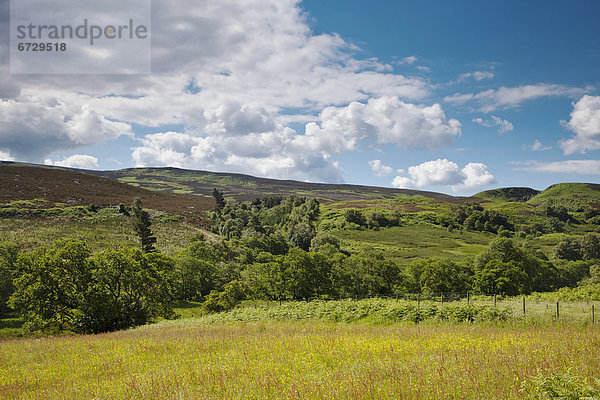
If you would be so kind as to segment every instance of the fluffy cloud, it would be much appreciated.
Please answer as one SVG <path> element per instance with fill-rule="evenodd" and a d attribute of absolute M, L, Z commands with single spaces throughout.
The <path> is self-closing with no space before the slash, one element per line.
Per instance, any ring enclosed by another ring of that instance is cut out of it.
<path fill-rule="evenodd" d="M 0 101 L 0 147 L 8 150 L 16 158 L 34 161 L 40 161 L 43 156 L 60 149 L 70 149 L 86 145 L 102 143 L 117 138 L 122 135 L 132 135 L 131 127 L 127 124 L 120 122 L 112 121 L 101 115 L 88 105 L 75 106 L 62 103 L 54 98 L 47 98 L 34 101 L 16 101 L 12 100 Z"/>
<path fill-rule="evenodd" d="M 47 165 L 87 169 L 98 169 L 99 167 L 98 158 L 88 155 L 81 155 L 77 154 L 68 157 L 61 161 L 52 161 L 51 159 L 47 159 L 43 162 Z"/>
<path fill-rule="evenodd" d="M 305 147 L 301 141 L 302 137 L 289 128 L 280 127 L 274 131 L 237 136 L 202 135 L 194 133 L 185 133 L 169 132 L 146 135 L 141 141 L 143 145 L 134 149 L 133 156 L 137 166 L 172 166 L 228 172 L 239 172 L 266 177 L 333 182 L 342 182 L 342 172 L 337 163 L 331 160 L 329 153 L 322 151 L 314 151 L 309 147 Z"/>
<path fill-rule="evenodd" d="M 316 119 L 320 123 L 310 122 L 305 126 L 305 133 L 301 134 L 277 121 L 277 116 L 256 105 L 247 105 L 231 102 L 212 110 L 203 110 L 204 126 L 185 132 L 164 132 L 147 135 L 141 139 L 141 145 L 134 149 L 133 158 L 137 166 L 174 166 L 198 169 L 208 169 L 232 172 L 243 172 L 267 177 L 336 182 L 342 182 L 342 171 L 333 158 L 336 154 L 356 150 L 363 143 L 382 145 L 392 143 L 399 147 L 413 149 L 432 149 L 451 145 L 455 137 L 461 134 L 460 122 L 447 118 L 439 105 L 425 106 L 406 103 L 395 97 L 382 97 L 362 103 L 354 102 L 345 107 L 326 107 Z M 371 165 L 380 175 L 394 172 L 376 160 Z"/>
<path fill-rule="evenodd" d="M 391 174 L 395 170 L 391 167 L 383 165 L 382 161 L 380 160 L 372 160 L 368 162 L 368 163 L 372 171 L 378 176 L 386 176 Z"/>
<path fill-rule="evenodd" d="M 494 177 L 488 170 L 487 165 L 480 163 L 469 163 L 461 169 L 457 164 L 446 159 L 439 159 L 431 161 L 425 162 L 416 166 L 412 166 L 408 168 L 408 177 L 404 176 L 398 176 L 393 180 L 392 185 L 399 188 L 419 188 L 431 186 L 448 186 L 454 191 L 458 191 L 471 190 L 480 187 L 492 184 L 496 181 Z"/>
<path fill-rule="evenodd" d="M 574 106 L 573 110 L 570 115 L 571 119 L 567 122 L 563 121 L 563 125 L 575 133 L 574 137 L 560 142 L 560 147 L 566 155 L 572 154 L 576 152 L 584 153 L 587 151 L 600 150 L 600 96 L 591 96 L 585 95 Z"/>
<path fill-rule="evenodd" d="M 469 102 L 479 103 L 480 111 L 488 113 L 500 109 L 516 108 L 526 101 L 533 100 L 545 97 L 578 97 L 590 91 L 590 88 L 575 88 L 562 85 L 550 84 L 538 84 L 534 85 L 526 85 L 512 88 L 504 87 L 494 90 L 488 90 L 480 93 L 460 94 L 445 97 L 445 101 L 452 103 L 463 104 Z"/>
<path fill-rule="evenodd" d="M 513 162 L 516 171 L 527 171 L 547 173 L 558 173 L 586 175 L 600 175 L 600 160 L 567 160 L 563 161 L 551 162 L 535 161 Z"/>
<path fill-rule="evenodd" d="M 481 118 L 476 118 L 472 120 L 474 122 L 485 127 L 492 127 L 496 126 L 498 130 L 499 134 L 501 134 L 515 130 L 512 123 L 496 116 L 492 115 L 490 120 L 485 120 Z"/>
<path fill-rule="evenodd" d="M 182 135 L 196 140 L 201 139 L 215 148 L 215 158 L 209 163 L 205 155 L 198 164 L 192 163 L 191 153 L 179 152 L 163 142 L 168 138 L 177 141 L 172 135 L 150 137 L 133 153 L 137 163 L 163 163 L 167 158 L 193 168 L 208 164 L 219 169 L 237 167 L 239 173 L 256 167 L 243 164 L 264 161 L 264 169 L 282 176 L 277 169 L 281 165 L 292 165 L 303 170 L 315 168 L 315 175 L 333 177 L 337 182 L 340 172 L 329 156 L 353 148 L 362 140 L 361 126 L 373 132 L 370 137 L 380 143 L 395 143 L 409 148 L 428 147 L 412 142 L 406 130 L 416 128 L 418 140 L 433 139 L 433 147 L 447 145 L 461 131 L 458 121 L 446 119 L 439 105 L 427 107 L 404 102 L 424 100 L 433 88 L 425 79 L 393 73 L 392 67 L 374 58 L 361 58 L 359 48 L 335 34 L 313 34 L 298 0 L 211 1 L 207 0 L 154 0 L 152 6 L 153 20 L 152 35 L 153 49 L 152 74 L 135 76 L 113 75 L 20 77 L 4 74 L 5 66 L 0 66 L 0 97 L 7 100 L 0 103 L 0 147 L 15 157 L 31 161 L 43 160 L 58 150 L 70 150 L 81 145 L 100 143 L 131 133 L 130 123 L 156 128 L 157 133 L 166 130 L 164 126 L 183 125 Z M 284 126 L 315 121 L 306 130 L 306 135 L 298 135 Z M 355 108 L 367 108 L 357 121 L 344 120 L 344 113 L 351 116 Z M 346 124 L 355 130 L 349 134 L 340 133 L 334 126 L 337 122 Z M 373 103 L 371 99 L 380 99 L 381 112 L 359 102 Z M 367 119 L 382 116 L 391 126 L 381 126 Z M 8 34 L 7 23 L 0 23 L 0 29 Z M 406 63 L 414 63 L 416 58 L 407 57 Z M 324 132 L 337 132 L 331 139 Z M 220 166 L 218 160 L 226 160 L 228 164 Z M 0 53 L 5 54 L 6 48 L 0 46 Z M 430 137 L 421 134 L 430 131 Z"/>
<path fill-rule="evenodd" d="M 337 108 L 328 106 L 320 115 L 321 124 L 311 123 L 306 126 L 306 136 L 312 138 L 323 145 L 339 149 L 341 145 L 346 150 L 353 150 L 361 139 L 370 139 L 379 144 L 385 144 L 392 143 L 401 148 L 416 149 L 428 149 L 432 150 L 451 145 L 456 137 L 461 135 L 461 123 L 454 119 L 447 119 L 443 110 L 439 104 L 429 106 L 417 105 L 403 102 L 396 97 L 382 97 L 375 99 L 371 99 L 365 104 L 354 102 L 347 107 Z"/>

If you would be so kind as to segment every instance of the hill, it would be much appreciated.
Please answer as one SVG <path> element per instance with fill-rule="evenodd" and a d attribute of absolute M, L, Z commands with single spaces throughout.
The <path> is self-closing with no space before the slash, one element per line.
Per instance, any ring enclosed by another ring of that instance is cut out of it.
<path fill-rule="evenodd" d="M 552 202 L 558 205 L 562 205 L 571 210 L 577 210 L 583 206 L 588 204 L 596 208 L 600 208 L 600 184 L 582 183 L 561 183 L 550 186 L 542 192 L 531 198 L 528 202 L 531 204 L 539 204 Z"/>
<path fill-rule="evenodd" d="M 513 202 L 511 201 L 525 202 L 541 192 L 534 189 L 526 187 L 510 187 L 506 188 L 502 188 L 484 191 L 477 194 L 472 197 L 479 198 L 486 200 L 497 201 L 497 200 L 504 201 Z"/>
<path fill-rule="evenodd" d="M 258 197 L 266 197 L 295 195 L 305 197 L 314 197 L 323 202 L 362 200 L 393 199 L 399 195 L 412 196 L 418 195 L 439 201 L 459 204 L 465 202 L 467 198 L 426 191 L 345 184 L 328 184 L 260 178 L 242 174 L 221 173 L 173 168 L 132 168 L 113 171 L 97 171 L 7 162 L 0 162 L 0 177 L 14 180 L 17 184 L 4 187 L 0 193 L 0 202 L 8 198 L 21 200 L 41 197 L 51 200 L 59 197 L 65 204 L 69 200 L 74 204 L 104 203 L 116 204 L 110 199 L 114 196 L 128 199 L 122 203 L 128 204 L 131 195 L 154 200 L 152 204 L 172 201 L 176 199 L 205 207 L 205 209 L 212 208 L 214 204 L 211 193 L 215 187 L 224 192 L 228 200 L 244 201 L 253 200 Z M 12 179 L 14 174 L 20 175 L 17 180 Z M 169 194 L 179 196 L 168 198 Z M 109 182 L 119 182 L 120 186 Z"/>
<path fill-rule="evenodd" d="M 223 192 L 229 201 L 249 201 L 259 197 L 289 196 L 314 197 L 326 204 L 337 204 L 340 208 L 351 207 L 361 208 L 369 204 L 377 204 L 382 201 L 418 196 L 438 203 L 455 204 L 477 201 L 491 202 L 499 205 L 516 202 L 531 206 L 536 206 L 550 202 L 566 206 L 569 210 L 576 211 L 587 205 L 600 208 L 600 184 L 582 183 L 562 183 L 553 185 L 541 192 L 527 187 L 510 187 L 484 191 L 469 197 L 458 197 L 440 193 L 416 190 L 345 184 L 329 184 L 260 178 L 242 174 L 222 173 L 171 168 L 131 168 L 113 171 L 96 171 L 8 162 L 0 162 L 0 179 L 4 183 L 0 188 L 0 204 L 15 200 L 30 200 L 41 198 L 51 203 L 63 203 L 69 205 L 86 205 L 92 203 L 100 205 L 130 204 L 136 196 L 142 198 L 147 207 L 182 215 L 213 208 L 214 203 L 211 194 L 214 187 Z"/>
<path fill-rule="evenodd" d="M 210 196 L 214 187 L 222 191 L 232 200 L 243 201 L 253 200 L 258 197 L 285 196 L 293 195 L 317 198 L 324 202 L 348 201 L 355 200 L 391 199 L 399 195 L 420 195 L 424 197 L 451 203 L 464 203 L 465 198 L 438 193 L 425 191 L 345 184 L 333 184 L 313 183 L 290 180 L 280 180 L 256 177 L 242 174 L 222 173 L 174 168 L 132 168 L 115 171 L 88 172 L 154 191 L 169 191 L 175 193 Z"/>
<path fill-rule="evenodd" d="M 141 197 L 145 207 L 160 210 L 179 215 L 190 216 L 213 206 L 212 199 L 196 196 L 153 191 L 123 183 L 100 176 L 83 172 L 77 170 L 33 165 L 1 163 L 0 168 L 0 204 L 40 199 L 38 207 L 79 206 L 88 205 L 92 203 L 98 206 L 116 205 L 120 203 L 130 205 L 136 197 Z"/>

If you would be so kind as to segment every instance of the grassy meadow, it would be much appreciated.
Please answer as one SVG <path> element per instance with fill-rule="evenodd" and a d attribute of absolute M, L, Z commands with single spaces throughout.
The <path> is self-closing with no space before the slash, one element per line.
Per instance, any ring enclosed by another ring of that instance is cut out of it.
<path fill-rule="evenodd" d="M 161 321 L 129 330 L 95 335 L 21 336 L 24 320 L 11 312 L 0 319 L 0 399 L 498 399 L 539 398 L 526 388 L 543 386 L 556 377 L 567 376 L 558 386 L 593 384 L 600 368 L 600 299 L 595 286 L 513 297 L 474 296 L 442 300 L 439 295 L 404 295 L 396 290 L 399 297 L 318 301 L 268 301 L 253 297 L 227 312 L 208 314 L 199 297 L 178 303 L 179 319 Z M 123 191 L 122 199 L 139 190 L 159 211 L 152 207 L 152 231 L 157 239 L 157 250 L 168 256 L 179 256 L 201 233 L 210 243 L 220 240 L 200 212 L 213 206 L 210 190 L 223 184 L 227 201 L 252 200 L 259 195 L 296 195 L 321 198 L 320 213 L 314 222 L 315 231 L 331 233 L 346 254 L 382 254 L 403 268 L 418 259 L 439 258 L 469 264 L 499 236 L 494 230 L 460 229 L 451 224 L 458 206 L 468 199 L 431 194 L 427 197 L 385 189 L 305 184 L 209 173 L 197 174 L 181 170 L 134 169 L 107 173 L 113 179 L 140 187 Z M 59 196 L 50 201 L 42 199 L 18 200 L 9 191 L 0 207 L 0 241 L 13 242 L 25 253 L 63 238 L 84 239 L 95 253 L 117 246 L 140 246 L 130 218 L 121 215 L 116 204 L 92 207 L 83 195 L 75 207 Z M 485 192 L 470 200 L 482 200 L 485 209 L 500 212 L 519 229 L 503 232 L 521 248 L 541 251 L 550 261 L 557 262 L 553 248 L 565 237 L 578 237 L 600 229 L 580 208 L 581 198 L 599 204 L 600 195 L 595 185 L 558 185 L 538 194 L 521 190 Z M 541 204 L 552 200 L 569 207 L 571 219 L 549 230 Z M 348 209 L 359 210 L 366 217 L 379 213 L 397 222 L 387 225 L 357 225 L 343 216 Z M 261 258 L 246 249 L 228 260 L 210 261 L 227 274 L 229 264 L 239 268 L 245 257 Z M 95 180 L 99 192 L 119 184 Z M 187 203 L 177 203 L 173 193 L 188 194 Z M 517 202 L 509 197 L 514 194 L 532 196 Z M 245 238 L 230 240 L 233 247 Z"/>
<path fill-rule="evenodd" d="M 10 399 L 72 399 L 79 398 L 112 399 L 388 399 L 511 399 L 524 397 L 520 389 L 525 381 L 535 376 L 560 374 L 568 371 L 583 377 L 595 377 L 600 366 L 598 354 L 600 331 L 596 326 L 564 323 L 509 323 L 453 324 L 447 323 L 399 324 L 336 323 L 315 320 L 241 323 L 209 323 L 200 318 L 165 322 L 132 330 L 99 335 L 0 340 L 0 397 Z"/>

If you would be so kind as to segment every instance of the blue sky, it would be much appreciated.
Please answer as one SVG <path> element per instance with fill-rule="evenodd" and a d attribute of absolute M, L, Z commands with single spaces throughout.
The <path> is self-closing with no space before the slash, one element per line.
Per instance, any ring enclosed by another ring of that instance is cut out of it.
<path fill-rule="evenodd" d="M 176 166 L 184 168 L 243 173 L 276 178 L 414 188 L 465 196 L 493 187 L 526 186 L 542 189 L 557 182 L 598 182 L 600 171 L 600 33 L 597 22 L 600 3 L 592 1 L 341 1 L 337 0 L 185 1 L 154 1 L 152 5 L 153 74 L 142 76 L 9 75 L 6 64 L 0 68 L 0 158 L 97 169 L 112 169 L 136 166 Z M 1 54 L 7 55 L 7 43 L 0 47 Z"/>

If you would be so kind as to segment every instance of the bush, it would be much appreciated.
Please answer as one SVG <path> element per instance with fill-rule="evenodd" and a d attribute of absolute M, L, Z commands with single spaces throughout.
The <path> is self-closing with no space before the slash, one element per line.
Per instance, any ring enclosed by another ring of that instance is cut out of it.
<path fill-rule="evenodd" d="M 248 290 L 245 283 L 234 280 L 225 285 L 223 292 L 212 291 L 207 298 L 203 305 L 204 310 L 209 313 L 219 312 L 232 310 L 237 305 L 244 299 L 247 297 Z"/>

